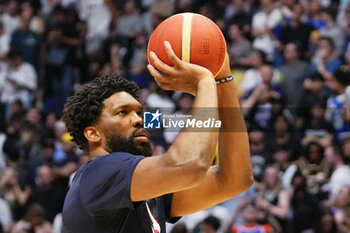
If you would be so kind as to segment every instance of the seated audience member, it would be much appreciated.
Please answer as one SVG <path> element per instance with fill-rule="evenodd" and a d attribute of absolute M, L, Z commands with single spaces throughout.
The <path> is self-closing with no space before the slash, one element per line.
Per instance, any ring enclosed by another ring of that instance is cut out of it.
<path fill-rule="evenodd" d="M 54 181 L 52 170 L 48 165 L 41 165 L 37 170 L 36 182 L 36 186 L 33 190 L 29 198 L 28 202 L 29 206 L 32 203 L 37 203 L 41 205 L 46 211 L 47 220 L 52 221 L 56 215 L 62 211 L 63 204 L 66 193 L 66 189 L 63 188 L 58 185 Z"/>
<path fill-rule="evenodd" d="M 261 50 L 255 49 L 253 49 L 251 53 L 247 59 L 248 59 L 248 63 L 252 68 L 247 70 L 244 74 L 242 82 L 240 84 L 240 95 L 239 93 L 240 98 L 244 97 L 247 93 L 249 91 L 256 88 L 257 87 L 261 84 L 263 83 L 263 79 L 261 76 L 261 70 L 260 68 L 267 64 L 268 64 L 266 56 L 266 53 Z M 274 68 L 273 71 L 273 76 L 271 81 L 272 85 L 278 85 L 282 83 L 281 75 L 280 74 L 279 70 Z"/>
<path fill-rule="evenodd" d="M 24 218 L 19 221 L 14 225 L 12 231 L 11 229 L 11 233 L 21 233 L 25 232 L 42 233 L 52 233 L 52 224 L 49 222 L 45 220 L 45 209 L 41 206 L 38 204 L 33 204 L 28 210 Z"/>
<path fill-rule="evenodd" d="M 338 231 L 337 228 L 337 226 L 333 215 L 331 210 L 327 209 L 321 209 L 323 210 L 319 210 L 316 221 L 317 223 L 313 232 L 318 233 L 333 233 Z"/>
<path fill-rule="evenodd" d="M 251 89 L 247 92 L 245 97 L 241 101 L 241 107 L 243 108 L 243 112 L 246 118 L 249 122 L 253 122 L 263 128 L 266 128 L 272 120 L 272 101 L 279 98 L 283 98 L 284 93 L 283 88 L 273 82 L 274 68 L 270 65 L 264 65 L 258 69 L 261 76 L 261 84 Z"/>
<path fill-rule="evenodd" d="M 270 233 L 274 232 L 272 225 L 274 224 L 275 228 L 279 229 L 280 227 L 274 218 L 268 213 L 267 219 L 273 223 L 271 224 L 269 223 L 265 224 L 260 224 L 261 220 L 261 212 L 255 205 L 244 198 L 241 198 L 239 202 L 238 206 L 236 210 L 233 214 L 226 228 L 225 233 L 242 233 L 249 232 L 266 233 Z M 236 222 L 239 216 L 242 218 L 242 223 L 240 224 Z"/>
<path fill-rule="evenodd" d="M 348 186 L 343 186 L 339 191 L 334 202 L 333 208 L 332 212 L 339 232 L 344 233 L 349 232 L 350 230 L 350 187 Z"/>
<path fill-rule="evenodd" d="M 284 56 L 286 63 L 280 67 L 280 71 L 283 76 L 282 86 L 284 87 L 286 96 L 286 106 L 294 112 L 294 111 L 302 99 L 303 85 L 309 67 L 308 63 L 300 59 L 301 55 L 301 49 L 299 45 L 294 42 L 289 42 L 285 47 L 284 52 Z"/>
<path fill-rule="evenodd" d="M 325 114 L 326 118 L 332 125 L 336 131 L 336 139 L 339 140 L 342 133 L 344 133 L 350 130 L 350 124 L 349 124 L 343 120 L 343 108 L 345 101 L 346 97 L 345 92 L 346 88 L 350 83 L 350 71 L 346 67 L 344 68 L 342 67 L 335 72 L 326 82 L 326 86 L 334 93 L 327 99 L 327 109 Z"/>
<path fill-rule="evenodd" d="M 350 173 L 350 167 L 347 165 L 345 165 L 344 158 L 340 150 L 337 146 L 333 145 L 328 145 L 325 149 L 324 153 L 325 157 L 324 159 L 327 164 L 331 166 L 331 172 L 328 185 L 329 185 L 329 196 L 330 200 L 335 200 L 336 196 L 341 188 L 344 186 L 349 186 L 350 188 L 350 179 L 349 181 Z"/>
<path fill-rule="evenodd" d="M 249 62 L 248 58 L 251 52 L 251 45 L 250 41 L 246 39 L 241 28 L 236 24 L 231 24 L 228 29 L 229 37 L 231 41 L 228 45 L 228 52 L 230 57 L 231 67 L 234 67 L 240 69 L 244 68 L 243 69 L 247 66 Z"/>
<path fill-rule="evenodd" d="M 286 24 L 283 24 L 282 27 L 280 37 L 280 41 L 283 45 L 287 45 L 288 43 L 292 43 L 296 42 L 300 44 L 301 50 L 302 51 L 307 51 L 309 46 L 308 42 L 309 42 L 310 35 L 313 29 L 314 29 L 311 25 L 305 24 L 302 20 L 302 16 L 304 12 L 304 10 L 301 4 L 295 4 L 292 9 L 292 16 L 290 22 Z"/>
<path fill-rule="evenodd" d="M 304 91 L 301 98 L 297 108 L 297 115 L 298 119 L 297 122 L 297 128 L 300 129 L 305 126 L 306 123 L 311 121 L 312 115 L 310 111 L 315 103 L 324 103 L 326 102 L 328 97 L 324 91 L 325 87 L 325 80 L 323 76 L 318 72 L 314 72 L 309 79 L 305 80 L 304 85 Z"/>
<path fill-rule="evenodd" d="M 264 180 L 262 184 L 262 188 L 258 187 L 258 196 L 256 200 L 256 204 L 259 209 L 261 209 L 275 217 L 281 226 L 283 232 L 288 232 L 288 214 L 290 210 L 290 196 L 287 191 L 280 186 L 280 182 L 278 174 L 278 169 L 272 166 L 266 168 L 264 175 Z"/>
<path fill-rule="evenodd" d="M 312 63 L 308 72 L 308 76 L 310 76 L 317 71 L 322 74 L 322 75 L 326 80 L 330 78 L 333 73 L 342 65 L 342 63 L 339 58 L 339 53 L 338 55 L 335 51 L 335 47 L 334 43 L 332 39 L 328 37 L 322 37 L 318 40 L 317 44 L 317 48 L 314 56 L 312 59 Z"/>
<path fill-rule="evenodd" d="M 16 173 L 13 169 L 9 168 L 3 173 L 3 174 L 0 181 L 0 196 L 6 200 L 10 205 L 11 207 L 11 211 L 13 215 L 13 219 L 16 220 L 20 219 L 22 217 L 24 209 L 31 191 L 30 187 L 28 186 L 27 185 L 24 189 L 19 185 L 18 178 Z"/>
<path fill-rule="evenodd" d="M 311 231 L 316 222 L 314 217 L 317 213 L 317 205 L 318 207 L 317 199 L 307 191 L 306 179 L 299 171 L 294 175 L 291 188 L 289 190 L 289 194 L 291 197 L 291 209 L 293 214 L 292 217 L 292 224 L 289 225 L 291 232 L 307 232 Z"/>
<path fill-rule="evenodd" d="M 325 27 L 320 30 L 322 36 L 331 38 L 334 43 L 334 48 L 336 52 L 338 55 L 342 54 L 344 43 L 344 37 L 342 29 L 336 22 L 336 17 L 337 11 L 332 6 L 327 8 L 322 9 L 321 13 L 321 17 L 325 22 L 326 23 Z"/>
<path fill-rule="evenodd" d="M 280 146 L 275 149 L 275 150 L 273 154 L 274 166 L 276 166 L 279 170 L 279 175 L 281 182 L 281 184 L 282 188 L 287 190 L 292 186 L 292 182 L 294 177 L 298 171 L 298 166 L 290 161 L 290 151 L 287 150 L 288 147 L 284 146 Z"/>
<path fill-rule="evenodd" d="M 316 142 L 325 147 L 331 144 L 332 140 L 334 139 L 334 135 L 335 131 L 331 123 L 326 121 L 325 117 L 326 107 L 326 101 L 315 101 L 311 108 L 311 118 L 307 119 L 307 120 L 303 129 L 303 137 L 301 143 L 305 146 L 311 142 Z"/>
<path fill-rule="evenodd" d="M 315 142 L 310 142 L 304 149 L 304 155 L 298 159 L 297 163 L 300 171 L 302 175 L 306 178 L 307 191 L 313 195 L 317 195 L 320 191 L 321 187 L 325 182 L 325 180 L 329 172 L 329 166 L 323 162 L 324 155 L 323 154 L 324 148 L 319 144 Z"/>

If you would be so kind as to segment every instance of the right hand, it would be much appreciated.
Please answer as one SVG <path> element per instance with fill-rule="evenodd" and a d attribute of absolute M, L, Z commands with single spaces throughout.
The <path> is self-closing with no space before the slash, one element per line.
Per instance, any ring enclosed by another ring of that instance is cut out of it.
<path fill-rule="evenodd" d="M 150 52 L 150 58 L 155 66 L 155 67 L 150 64 L 146 65 L 150 73 L 155 79 L 156 83 L 164 90 L 174 90 L 188 93 L 196 96 L 198 84 L 204 80 L 208 80 L 214 82 L 214 78 L 211 72 L 207 69 L 198 65 L 193 64 L 180 60 L 175 54 L 171 47 L 169 42 L 165 41 L 164 44 L 167 54 L 169 58 L 175 66 L 170 66 L 161 61 L 154 52 Z"/>

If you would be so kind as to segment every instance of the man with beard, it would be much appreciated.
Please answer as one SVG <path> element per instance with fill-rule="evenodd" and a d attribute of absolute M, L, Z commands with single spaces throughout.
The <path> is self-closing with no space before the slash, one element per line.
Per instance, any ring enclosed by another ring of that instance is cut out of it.
<path fill-rule="evenodd" d="M 165 43 L 167 53 L 174 66 L 165 65 L 152 51 L 151 58 L 156 67 L 148 64 L 148 69 L 160 87 L 167 90 L 176 90 L 196 95 L 193 107 L 192 119 L 218 118 L 218 113 L 222 122 L 221 133 L 215 127 L 197 132 L 185 127 L 165 154 L 153 157 L 146 130 L 142 129 L 142 107 L 137 98 L 138 86 L 120 77 L 112 75 L 97 78 L 81 87 L 73 97 L 69 98 L 65 108 L 63 118 L 74 141 L 90 155 L 91 160 L 78 170 L 66 198 L 63 210 L 63 226 L 68 233 L 116 233 L 165 233 L 165 221 L 172 222 L 178 217 L 204 209 L 226 200 L 250 187 L 252 183 L 252 176 L 247 135 L 243 119 L 230 77 L 230 70 L 228 57 L 219 76 L 218 87 L 210 71 L 202 67 L 182 61 L 176 57 L 169 43 Z M 220 164 L 211 167 L 219 135 L 219 154 Z M 232 110 L 224 112 L 225 108 Z"/>

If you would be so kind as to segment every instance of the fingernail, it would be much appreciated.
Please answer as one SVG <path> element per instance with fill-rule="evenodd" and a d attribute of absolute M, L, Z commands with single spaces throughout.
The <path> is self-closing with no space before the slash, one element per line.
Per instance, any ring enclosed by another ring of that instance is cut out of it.
<path fill-rule="evenodd" d="M 170 43 L 168 41 L 164 41 L 164 45 L 170 47 L 171 47 Z"/>
<path fill-rule="evenodd" d="M 155 58 L 156 56 L 154 52 L 152 51 L 150 51 L 150 56 L 151 58 Z"/>

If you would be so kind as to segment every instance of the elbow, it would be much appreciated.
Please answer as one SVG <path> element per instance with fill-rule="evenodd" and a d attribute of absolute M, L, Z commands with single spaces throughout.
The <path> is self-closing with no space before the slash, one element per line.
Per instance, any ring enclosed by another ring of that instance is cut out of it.
<path fill-rule="evenodd" d="M 188 164 L 189 168 L 187 169 L 185 168 L 184 170 L 188 170 L 188 172 L 185 172 L 187 178 L 188 188 L 197 186 L 198 185 L 204 180 L 207 174 L 209 167 L 203 163 L 197 162 L 194 164 Z"/>
<path fill-rule="evenodd" d="M 241 173 L 242 175 L 238 177 L 232 182 L 230 182 L 230 186 L 229 186 L 231 191 L 230 192 L 231 197 L 239 194 L 242 193 L 250 188 L 251 188 L 254 183 L 254 180 L 252 171 L 251 166 L 249 170 L 248 168 L 247 171 Z"/>
<path fill-rule="evenodd" d="M 241 181 L 239 186 L 240 188 L 240 193 L 244 192 L 245 191 L 250 188 L 253 184 L 254 183 L 254 179 L 252 173 L 247 173 L 249 174 L 246 174 L 244 178 Z"/>

